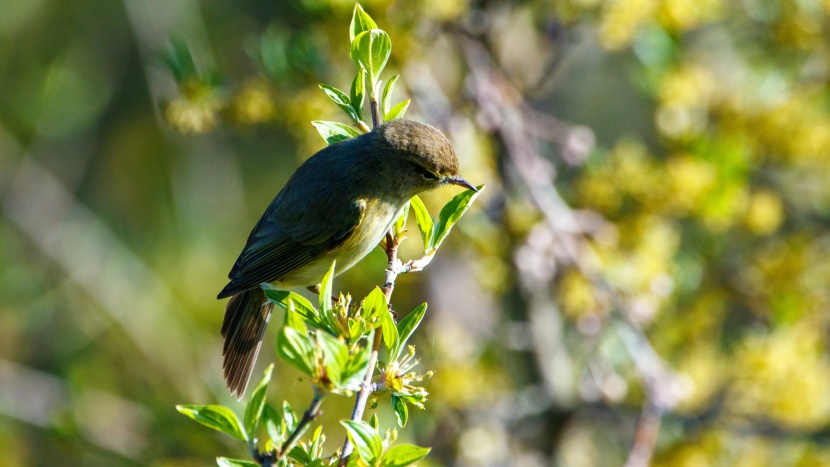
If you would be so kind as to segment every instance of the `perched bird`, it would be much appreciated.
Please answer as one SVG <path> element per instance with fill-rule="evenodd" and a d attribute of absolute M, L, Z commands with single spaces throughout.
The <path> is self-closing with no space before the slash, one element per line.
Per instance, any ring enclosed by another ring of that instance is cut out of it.
<path fill-rule="evenodd" d="M 252 230 L 245 246 L 229 274 L 230 281 L 218 295 L 219 299 L 231 297 L 227 304 L 221 333 L 224 338 L 223 361 L 224 375 L 230 392 L 241 398 L 247 386 L 272 309 L 272 304 L 266 300 L 260 284 L 269 283 L 280 289 L 318 285 L 334 259 L 337 263 L 337 274 L 347 270 L 378 245 L 408 200 L 416 194 L 450 183 L 475 190 L 474 186 L 459 176 L 457 158 L 449 141 L 440 131 L 431 126 L 404 119 L 398 119 L 374 128 L 371 132 L 326 147 L 304 162 L 289 179 Z"/>

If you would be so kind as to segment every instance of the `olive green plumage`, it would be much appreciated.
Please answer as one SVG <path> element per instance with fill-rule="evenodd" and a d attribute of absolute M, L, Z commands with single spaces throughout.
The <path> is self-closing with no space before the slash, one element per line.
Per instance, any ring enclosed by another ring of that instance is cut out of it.
<path fill-rule="evenodd" d="M 399 119 L 377 127 L 369 133 L 325 147 L 302 164 L 272 202 L 250 234 L 246 245 L 229 274 L 230 281 L 217 298 L 231 297 L 227 304 L 221 333 L 225 340 L 223 353 L 225 378 L 231 392 L 240 397 L 244 394 L 272 309 L 260 287 L 261 283 L 270 283 L 279 288 L 317 285 L 333 260 L 337 260 L 337 274 L 345 271 L 371 251 L 381 240 L 408 200 L 419 193 L 450 183 L 476 189 L 458 175 L 457 158 L 448 140 L 436 128 L 409 120 Z"/>

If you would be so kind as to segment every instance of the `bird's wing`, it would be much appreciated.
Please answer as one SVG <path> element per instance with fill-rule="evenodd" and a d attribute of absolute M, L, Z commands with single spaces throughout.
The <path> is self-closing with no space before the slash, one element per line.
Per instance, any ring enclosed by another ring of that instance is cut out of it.
<path fill-rule="evenodd" d="M 219 293 L 219 298 L 227 297 L 255 287 L 262 283 L 277 280 L 303 267 L 323 253 L 338 246 L 349 237 L 362 220 L 365 212 L 365 203 L 361 201 L 328 200 L 311 197 L 301 200 L 278 196 L 254 228 L 246 245 L 229 275 L 230 283 Z M 281 203 L 294 203 L 294 209 L 287 210 L 279 208 Z"/>

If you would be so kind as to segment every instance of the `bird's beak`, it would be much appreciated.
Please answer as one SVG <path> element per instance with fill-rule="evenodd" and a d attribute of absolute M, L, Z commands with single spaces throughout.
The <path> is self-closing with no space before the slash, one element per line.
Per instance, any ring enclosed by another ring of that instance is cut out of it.
<path fill-rule="evenodd" d="M 477 193 L 479 190 L 473 185 L 469 182 L 464 179 L 460 176 L 454 177 L 449 177 L 446 182 L 467 188 Z"/>

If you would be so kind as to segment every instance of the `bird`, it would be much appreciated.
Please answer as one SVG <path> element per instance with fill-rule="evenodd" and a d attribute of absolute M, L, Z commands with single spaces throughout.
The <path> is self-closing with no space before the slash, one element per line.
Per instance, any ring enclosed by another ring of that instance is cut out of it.
<path fill-rule="evenodd" d="M 241 399 L 248 384 L 274 304 L 267 301 L 261 285 L 267 283 L 280 290 L 318 285 L 335 259 L 338 274 L 348 270 L 379 244 L 408 201 L 417 194 L 451 184 L 477 191 L 476 187 L 460 176 L 457 157 L 450 142 L 439 129 L 412 120 L 400 118 L 377 126 L 367 133 L 327 146 L 301 164 L 273 200 L 252 230 L 243 249 L 228 275 L 229 282 L 218 295 L 218 299 L 230 298 L 226 305 L 221 334 L 224 339 L 223 354 L 223 375 L 231 394 Z"/>

